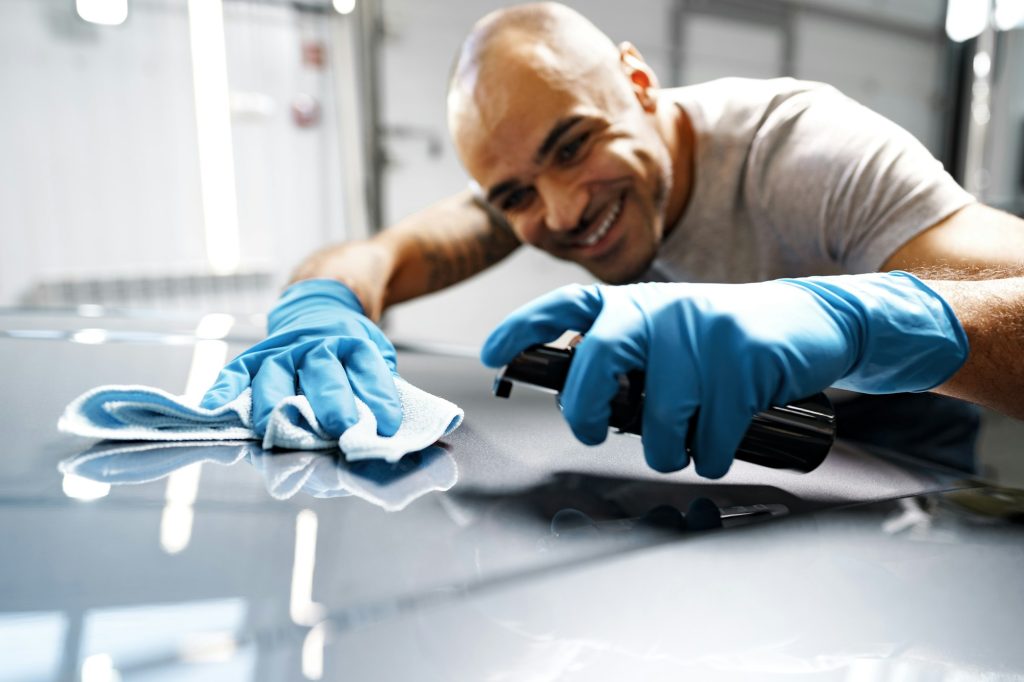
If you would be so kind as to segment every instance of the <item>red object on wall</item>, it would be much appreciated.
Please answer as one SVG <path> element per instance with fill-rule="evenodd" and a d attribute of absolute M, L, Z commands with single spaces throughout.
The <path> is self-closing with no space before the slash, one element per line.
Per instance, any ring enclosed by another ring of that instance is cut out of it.
<path fill-rule="evenodd" d="M 307 40 L 302 43 L 301 49 L 302 51 L 302 65 L 319 70 L 323 69 L 326 62 L 326 48 L 323 42 L 318 40 Z"/>

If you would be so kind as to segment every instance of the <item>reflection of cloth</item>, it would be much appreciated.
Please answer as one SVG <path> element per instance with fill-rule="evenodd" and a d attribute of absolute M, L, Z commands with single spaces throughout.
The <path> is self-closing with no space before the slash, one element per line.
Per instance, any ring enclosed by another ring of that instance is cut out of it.
<path fill-rule="evenodd" d="M 262 473 L 269 493 L 277 499 L 288 499 L 300 490 L 316 498 L 330 498 L 354 495 L 388 511 L 397 511 L 428 492 L 449 490 L 457 481 L 457 468 L 454 460 L 442 447 L 432 446 L 420 452 L 410 454 L 395 463 L 379 461 L 344 462 L 323 453 L 301 452 L 279 454 L 253 450 L 250 454 L 250 462 Z"/>
<path fill-rule="evenodd" d="M 318 498 L 355 496 L 389 511 L 399 511 L 416 499 L 432 491 L 446 491 L 453 487 L 458 477 L 457 466 L 451 455 L 441 447 L 433 446 L 407 455 L 394 463 L 377 460 L 348 462 L 329 452 L 269 452 L 250 441 L 121 443 L 108 441 L 94 446 L 59 463 L 60 472 L 110 484 L 140 484 L 159 480 L 182 468 L 198 463 L 235 464 L 244 457 L 261 473 L 268 492 L 277 499 L 288 499 L 301 491 Z"/>
<path fill-rule="evenodd" d="M 184 441 L 258 438 L 251 428 L 251 394 L 248 389 L 234 401 L 214 410 L 197 407 L 183 397 L 172 395 L 159 389 L 141 386 L 101 386 L 85 393 L 70 403 L 59 421 L 60 430 L 82 436 L 123 440 L 145 440 Z M 395 379 L 403 407 L 403 422 L 397 433 L 389 438 L 378 435 L 376 419 L 367 406 L 356 398 L 360 420 L 335 440 L 320 427 L 305 395 L 286 398 L 275 409 L 268 423 L 263 443 L 264 448 L 278 447 L 307 450 L 340 447 L 347 460 L 380 459 L 395 462 L 407 453 L 421 450 L 456 429 L 462 421 L 463 411 L 452 403 L 415 387 L 400 378 Z"/>
<path fill-rule="evenodd" d="M 928 393 L 902 393 L 887 395 L 860 395 L 834 403 L 838 438 L 877 446 L 951 467 L 969 474 L 977 473 L 975 446 L 980 424 L 980 413 L 976 406 L 955 399 Z"/>
<path fill-rule="evenodd" d="M 61 462 L 58 466 L 60 473 L 77 475 L 91 480 L 112 484 L 140 484 L 162 479 L 177 470 L 193 464 L 210 462 L 225 465 L 234 464 L 244 457 L 255 444 L 247 441 L 219 441 L 215 443 L 167 442 L 155 443 L 149 442 L 129 444 L 105 441 Z"/>

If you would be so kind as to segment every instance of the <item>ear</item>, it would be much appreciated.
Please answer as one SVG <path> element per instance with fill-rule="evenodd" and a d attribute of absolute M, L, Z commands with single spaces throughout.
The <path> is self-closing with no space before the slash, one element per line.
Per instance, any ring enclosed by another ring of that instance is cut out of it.
<path fill-rule="evenodd" d="M 659 88 L 657 77 L 635 46 L 628 42 L 624 42 L 619 45 L 620 55 L 620 65 L 629 81 L 635 95 L 646 112 L 654 112 L 657 103 L 656 92 Z"/>

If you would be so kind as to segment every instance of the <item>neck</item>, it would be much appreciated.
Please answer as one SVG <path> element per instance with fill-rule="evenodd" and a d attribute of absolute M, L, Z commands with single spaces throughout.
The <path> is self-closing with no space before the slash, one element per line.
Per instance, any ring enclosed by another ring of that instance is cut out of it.
<path fill-rule="evenodd" d="M 672 171 L 672 181 L 665 209 L 663 238 L 671 232 L 679 221 L 686 207 L 690 196 L 693 174 L 694 133 L 690 119 L 682 108 L 671 97 L 661 90 L 658 94 L 658 124 L 661 135 L 666 144 L 671 159 Z"/>

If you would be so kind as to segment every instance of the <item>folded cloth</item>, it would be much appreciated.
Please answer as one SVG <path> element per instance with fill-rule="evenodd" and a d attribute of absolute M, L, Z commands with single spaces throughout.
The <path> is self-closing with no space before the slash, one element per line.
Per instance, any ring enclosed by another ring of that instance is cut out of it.
<path fill-rule="evenodd" d="M 67 406 L 57 425 L 61 431 L 83 436 L 119 440 L 174 441 L 259 439 L 251 427 L 251 393 L 248 389 L 232 402 L 214 409 L 200 408 L 186 398 L 155 388 L 135 385 L 96 387 L 75 399 Z M 320 426 L 306 397 L 301 395 L 285 398 L 273 411 L 262 442 L 262 447 L 312 450 L 339 447 L 348 461 L 379 459 L 395 462 L 408 453 L 422 450 L 456 429 L 465 415 L 457 405 L 418 388 L 397 376 L 395 382 L 403 407 L 402 427 L 391 437 L 378 436 L 376 418 L 367 406 L 356 397 L 359 421 L 334 440 Z"/>

